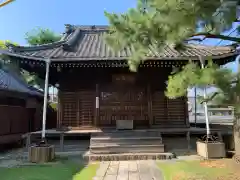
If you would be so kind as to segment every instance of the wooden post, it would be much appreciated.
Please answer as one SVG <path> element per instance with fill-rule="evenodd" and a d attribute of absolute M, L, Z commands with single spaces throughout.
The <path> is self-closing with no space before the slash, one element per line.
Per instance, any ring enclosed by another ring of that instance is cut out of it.
<path fill-rule="evenodd" d="M 187 147 L 189 152 L 191 149 L 191 144 L 190 140 L 191 142 L 190 131 L 188 131 L 186 135 L 187 137 Z"/>
<path fill-rule="evenodd" d="M 80 118 L 80 107 L 81 109 L 80 105 L 80 101 L 81 97 L 80 99 L 80 93 L 77 92 L 77 98 L 76 96 L 77 104 L 77 113 L 76 111 L 77 115 L 77 125 L 78 127 L 82 125 L 79 123 L 81 123 Z"/>
<path fill-rule="evenodd" d="M 61 99 L 61 91 L 62 90 L 58 89 L 58 96 L 57 111 L 57 128 L 61 128 L 62 118 L 62 114 L 61 111 L 62 113 Z"/>
<path fill-rule="evenodd" d="M 60 149 L 63 153 L 64 149 L 64 132 L 61 132 L 60 135 Z"/>
<path fill-rule="evenodd" d="M 26 139 L 26 148 L 28 151 L 29 146 L 30 148 L 31 142 L 31 133 L 28 133 Z"/>
<path fill-rule="evenodd" d="M 151 88 L 150 84 L 148 84 L 147 91 L 148 106 L 148 111 L 149 123 L 149 127 L 152 127 L 153 123 L 152 107 L 152 97 Z"/>
<path fill-rule="evenodd" d="M 164 95 L 164 94 L 163 92 L 164 100 L 165 107 L 164 111 L 165 117 L 167 122 L 169 122 L 170 118 L 169 117 L 168 105 L 169 101 L 167 97 Z"/>
<path fill-rule="evenodd" d="M 221 142 L 223 142 L 223 139 L 222 134 L 219 130 L 217 133 L 220 143 Z"/>
<path fill-rule="evenodd" d="M 98 126 L 99 122 L 99 109 L 100 105 L 99 94 L 99 84 L 96 84 L 96 92 L 95 107 L 95 112 L 94 125 L 95 127 Z"/>

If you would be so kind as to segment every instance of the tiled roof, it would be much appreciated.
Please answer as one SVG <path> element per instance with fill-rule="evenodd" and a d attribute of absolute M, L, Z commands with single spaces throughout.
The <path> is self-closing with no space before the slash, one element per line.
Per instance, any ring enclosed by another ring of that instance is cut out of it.
<path fill-rule="evenodd" d="M 32 95 L 39 96 L 43 96 L 43 93 L 42 93 L 34 88 L 33 87 L 29 87 L 26 83 L 22 82 L 22 80 L 16 77 L 11 73 L 6 70 L 2 69 L 0 69 L 0 90 L 5 90 L 18 92 L 25 93 Z"/>
<path fill-rule="evenodd" d="M 61 41 L 49 44 L 31 47 L 27 47 L 8 45 L 9 48 L 14 55 L 20 55 L 24 57 L 46 58 L 50 57 L 54 60 L 111 60 L 126 59 L 132 55 L 133 49 L 130 47 L 118 52 L 116 52 L 110 47 L 105 43 L 103 36 L 107 31 L 107 26 L 75 26 L 67 25 L 66 31 Z M 186 60 L 193 59 L 198 59 L 199 56 L 209 57 L 210 56 L 214 59 L 218 59 L 228 57 L 235 55 L 235 48 L 228 46 L 217 47 L 198 45 L 188 45 L 183 49 L 178 51 L 172 47 L 166 46 L 161 53 L 156 52 L 154 49 L 150 48 L 149 59 L 164 60 L 170 59 L 175 60 L 179 59 Z"/>

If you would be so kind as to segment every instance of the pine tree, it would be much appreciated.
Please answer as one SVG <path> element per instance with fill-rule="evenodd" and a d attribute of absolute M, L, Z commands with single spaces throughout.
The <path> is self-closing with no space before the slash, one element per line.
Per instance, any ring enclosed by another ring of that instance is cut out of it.
<path fill-rule="evenodd" d="M 135 53 L 131 57 L 128 62 L 132 71 L 136 71 L 139 63 L 145 59 L 148 53 L 148 49 L 150 46 L 159 52 L 162 51 L 165 46 L 172 46 L 176 48 L 183 48 L 183 43 L 191 41 L 201 41 L 207 38 L 213 38 L 226 40 L 230 40 L 236 43 L 240 42 L 240 37 L 233 37 L 222 35 L 221 33 L 232 29 L 235 22 L 239 22 L 237 13 L 238 11 L 238 0 L 217 0 L 213 1 L 201 0 L 138 0 L 137 8 L 132 8 L 123 14 L 119 14 L 104 12 L 109 21 L 110 25 L 109 32 L 106 37 L 106 41 L 112 47 L 117 50 L 123 49 L 127 46 L 131 46 L 135 49 Z M 236 30 L 240 31 L 240 25 Z"/>
<path fill-rule="evenodd" d="M 52 43 L 60 40 L 62 36 L 54 32 L 49 29 L 37 28 L 34 29 L 26 33 L 26 37 L 25 38 L 28 44 L 32 46 L 36 45 L 40 45 Z"/>
<path fill-rule="evenodd" d="M 176 48 L 184 48 L 184 44 L 194 41 L 200 42 L 208 38 L 227 40 L 231 41 L 237 45 L 240 43 L 240 38 L 221 34 L 234 28 L 234 24 L 239 23 L 239 4 L 238 0 L 217 0 L 213 1 L 203 0 L 138 0 L 137 8 L 132 8 L 123 14 L 119 14 L 104 12 L 110 23 L 109 31 L 106 35 L 106 42 L 116 50 L 121 50 L 130 45 L 135 50 L 132 56 L 127 60 L 131 71 L 137 71 L 139 64 L 147 58 L 150 47 L 157 52 L 161 52 L 165 46 L 170 46 Z M 234 130 L 236 147 L 236 153 L 240 156 L 240 138 L 235 134 L 239 134 L 239 125 L 237 124 L 240 113 L 240 96 L 240 73 L 234 74 L 228 70 L 222 69 L 211 63 L 210 63 L 202 70 L 198 64 L 189 63 L 180 72 L 175 72 L 169 77 L 166 95 L 170 98 L 174 98 L 186 95 L 188 88 L 196 86 L 202 88 L 212 86 L 217 87 L 218 91 L 215 95 L 209 98 L 205 98 L 204 101 L 219 100 L 224 104 L 233 106 L 235 110 Z M 238 36 L 240 32 L 240 25 L 237 24 L 236 32 Z"/>
<path fill-rule="evenodd" d="M 232 106 L 234 109 L 234 114 L 235 118 L 233 128 L 234 126 L 234 136 L 236 156 L 240 156 L 240 121 L 239 123 L 240 117 L 240 68 L 237 73 L 233 73 L 230 69 L 219 68 L 217 65 L 210 63 L 202 70 L 198 65 L 193 63 L 189 63 L 189 64 L 185 66 L 182 70 L 176 73 L 169 76 L 168 84 L 167 89 L 165 93 L 167 97 L 171 98 L 175 98 L 183 96 L 186 94 L 188 88 L 194 87 L 203 88 L 210 87 L 214 87 L 218 90 L 207 98 L 199 97 L 201 102 L 205 101 L 209 102 L 213 102 L 217 105 L 221 105 Z"/>

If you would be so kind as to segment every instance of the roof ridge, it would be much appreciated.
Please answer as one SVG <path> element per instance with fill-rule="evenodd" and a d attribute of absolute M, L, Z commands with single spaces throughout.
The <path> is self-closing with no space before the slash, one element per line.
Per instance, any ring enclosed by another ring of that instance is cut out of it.
<path fill-rule="evenodd" d="M 71 25 L 75 28 L 78 28 L 84 30 L 106 30 L 111 26 L 107 25 Z"/>
<path fill-rule="evenodd" d="M 186 44 L 186 46 L 195 48 L 197 48 L 195 47 L 204 49 L 209 48 L 221 50 L 226 50 L 233 49 L 234 50 L 235 49 L 233 45 L 229 45 L 219 46 L 208 45 L 196 44 Z"/>

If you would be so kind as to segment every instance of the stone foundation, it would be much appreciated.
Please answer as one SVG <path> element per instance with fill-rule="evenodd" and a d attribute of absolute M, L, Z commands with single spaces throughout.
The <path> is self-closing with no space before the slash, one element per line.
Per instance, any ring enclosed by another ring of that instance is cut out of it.
<path fill-rule="evenodd" d="M 170 153 L 151 153 L 147 154 L 147 153 L 127 154 L 103 154 L 101 155 L 97 154 L 93 154 L 89 152 L 83 156 L 84 160 L 89 161 L 120 161 L 137 160 L 163 160 L 170 159 L 174 158 L 174 154 Z"/>

